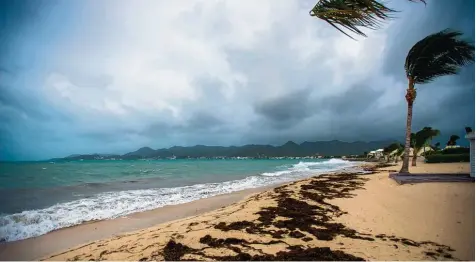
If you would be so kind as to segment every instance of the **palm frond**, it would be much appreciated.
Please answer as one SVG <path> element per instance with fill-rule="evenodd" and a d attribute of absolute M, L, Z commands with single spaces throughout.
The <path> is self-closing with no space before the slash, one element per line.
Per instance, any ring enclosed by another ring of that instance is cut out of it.
<path fill-rule="evenodd" d="M 360 28 L 360 27 L 374 30 L 379 28 L 385 20 L 388 20 L 393 18 L 392 14 L 397 12 L 396 10 L 389 8 L 382 3 L 376 0 L 319 0 L 309 13 L 311 15 L 325 21 L 345 35 L 353 39 L 355 39 L 343 30 L 346 29 L 353 33 L 366 37 L 366 35 Z M 426 0 L 407 0 L 411 2 L 421 2 L 426 4 Z"/>
<path fill-rule="evenodd" d="M 414 136 L 414 142 L 413 147 L 418 149 L 418 150 L 428 145 L 429 141 L 433 138 L 439 135 L 440 135 L 440 130 L 431 128 L 432 127 L 424 127 L 423 129 L 417 132 Z"/>
<path fill-rule="evenodd" d="M 460 68 L 465 65 L 474 62 L 474 46 L 471 42 L 461 39 L 462 33 L 448 29 L 446 29 L 428 36 L 416 43 L 410 50 L 406 58 L 405 67 L 407 77 L 412 78 L 415 84 L 422 84 L 430 82 L 440 76 L 457 74 Z"/>

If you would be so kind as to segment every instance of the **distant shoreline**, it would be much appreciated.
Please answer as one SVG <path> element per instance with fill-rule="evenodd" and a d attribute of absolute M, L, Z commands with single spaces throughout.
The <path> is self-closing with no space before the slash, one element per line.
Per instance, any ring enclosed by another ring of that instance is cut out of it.
<path fill-rule="evenodd" d="M 280 146 L 257 144 L 250 144 L 239 146 L 212 146 L 200 145 L 181 147 L 183 146 L 175 146 L 168 148 L 153 149 L 149 147 L 143 147 L 135 151 L 123 154 L 102 154 L 98 153 L 88 154 L 73 154 L 66 157 L 50 159 L 46 161 L 73 160 L 77 160 L 81 159 L 85 160 L 118 159 L 128 160 L 147 159 L 190 159 L 207 158 L 211 159 L 230 158 L 244 158 L 261 159 L 287 157 L 299 157 L 316 158 L 320 157 L 327 158 L 339 158 L 342 156 L 363 156 L 365 152 L 382 148 L 398 140 L 386 140 L 363 142 L 364 141 L 347 142 L 338 140 L 309 142 L 305 141 L 299 144 L 292 141 L 289 141 Z"/>

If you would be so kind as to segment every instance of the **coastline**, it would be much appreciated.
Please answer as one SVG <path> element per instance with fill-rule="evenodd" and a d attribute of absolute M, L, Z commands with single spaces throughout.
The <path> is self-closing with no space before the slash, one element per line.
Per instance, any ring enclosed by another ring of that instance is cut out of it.
<path fill-rule="evenodd" d="M 133 231 L 148 228 L 163 223 L 183 218 L 192 217 L 230 205 L 240 201 L 251 195 L 268 190 L 281 184 L 249 189 L 234 192 L 201 199 L 186 203 L 166 206 L 147 211 L 133 213 L 126 216 L 113 219 L 92 221 L 85 222 L 81 224 L 52 231 L 46 234 L 39 236 L 22 240 L 0 243 L 0 261 L 11 260 L 37 260 L 47 255 L 85 243 L 98 240 L 112 237 L 119 234 L 124 234 Z"/>
<path fill-rule="evenodd" d="M 35 259 L 58 260 L 117 260 L 210 259 L 239 258 L 245 260 L 252 256 L 260 256 L 268 260 L 299 255 L 305 258 L 324 256 L 338 260 L 350 259 L 381 260 L 449 260 L 453 259 L 474 260 L 474 183 L 438 183 L 399 185 L 388 177 L 388 170 L 398 167 L 388 167 L 381 171 L 367 175 L 344 175 L 332 174 L 295 181 L 281 186 L 276 185 L 251 192 L 247 190 L 134 214 L 123 220 L 130 224 L 134 216 L 155 217 L 139 228 L 124 227 L 121 218 L 96 222 L 56 231 L 39 237 L 5 244 L 11 246 L 8 252 L 15 250 L 24 257 L 5 256 L 5 251 L 0 244 L 0 259 L 5 260 L 31 260 Z M 465 173 L 470 166 L 466 163 L 442 164 L 429 164 L 418 163 L 418 168 L 412 168 L 411 172 L 442 172 Z M 98 225 L 104 230 L 109 230 L 109 235 L 98 235 L 87 240 L 81 238 L 81 234 Z M 178 216 L 170 216 L 175 210 L 189 210 Z M 61 239 L 67 239 L 75 236 L 74 243 L 64 243 Z M 299 215 L 294 216 L 292 211 L 296 204 Z M 216 197 L 215 204 L 205 205 Z M 49 245 L 51 253 L 42 248 Z M 316 193 L 324 197 L 316 199 Z M 298 220 L 302 216 L 308 219 Z M 195 212 L 198 205 L 201 209 Z"/>
<path fill-rule="evenodd" d="M 110 163 L 105 165 L 99 162 L 92 164 L 74 164 L 63 166 L 58 165 L 48 168 L 36 165 L 31 168 L 41 168 L 41 175 L 35 176 L 36 182 L 20 177 L 17 185 L 13 181 L 14 177 L 10 174 L 6 179 L 15 185 L 10 189 L 8 183 L 1 186 L 0 195 L 6 199 L 5 204 L 0 206 L 0 243 L 26 239 L 43 235 L 56 230 L 81 224 L 86 222 L 112 219 L 165 206 L 185 203 L 204 198 L 252 188 L 264 187 L 276 184 L 285 183 L 309 177 L 318 173 L 325 173 L 356 165 L 340 159 L 306 161 L 290 160 L 238 161 L 196 161 L 188 162 L 170 161 L 162 163 L 157 162 L 137 161 L 130 163 Z M 68 169 L 81 170 L 81 174 L 68 176 Z M 48 183 L 47 187 L 37 186 L 27 190 L 30 184 Z M 102 178 L 95 173 L 109 174 Z M 62 177 L 54 177 L 55 173 L 60 173 Z M 74 180 L 76 184 L 68 184 Z"/>

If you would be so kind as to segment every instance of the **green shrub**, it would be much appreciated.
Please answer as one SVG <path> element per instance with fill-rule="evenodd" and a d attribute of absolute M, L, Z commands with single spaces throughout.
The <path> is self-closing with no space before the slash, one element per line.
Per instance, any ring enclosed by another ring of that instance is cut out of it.
<path fill-rule="evenodd" d="M 470 156 L 469 152 L 464 154 L 434 154 L 426 156 L 426 163 L 444 163 L 463 162 L 469 162 L 470 160 Z"/>
<path fill-rule="evenodd" d="M 435 154 L 439 154 L 441 152 L 439 151 L 425 151 L 427 152 L 423 152 L 422 151 L 421 156 L 426 156 Z"/>
<path fill-rule="evenodd" d="M 460 148 L 448 148 L 441 151 L 442 154 L 469 154 L 471 149 L 463 147 L 458 147 Z"/>

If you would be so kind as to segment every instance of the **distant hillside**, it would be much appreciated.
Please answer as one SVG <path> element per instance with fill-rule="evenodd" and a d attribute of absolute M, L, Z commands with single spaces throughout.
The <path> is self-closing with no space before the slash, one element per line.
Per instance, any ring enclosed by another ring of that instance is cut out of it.
<path fill-rule="evenodd" d="M 149 147 L 142 147 L 136 151 L 125 154 L 124 156 L 130 156 L 137 155 L 146 157 L 148 156 L 152 156 L 157 152 Z"/>
<path fill-rule="evenodd" d="M 123 155 L 102 155 L 98 154 L 84 155 L 74 155 L 64 158 L 64 160 L 77 160 L 82 159 L 86 160 L 101 159 L 108 159 L 112 158 L 119 159 L 163 158 L 166 158 L 174 156 L 178 158 L 219 157 L 277 157 L 286 156 L 299 157 L 316 155 L 329 156 L 356 155 L 360 155 L 366 152 L 387 146 L 395 141 L 389 140 L 385 141 L 357 142 L 346 142 L 334 140 L 330 141 L 304 142 L 300 144 L 290 141 L 280 146 L 262 145 L 255 145 L 233 146 L 227 147 L 198 145 L 190 147 L 183 147 L 177 146 L 155 150 L 149 147 L 143 147 L 133 152 L 130 152 Z"/>

